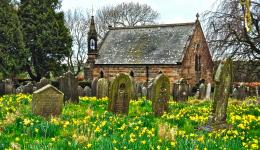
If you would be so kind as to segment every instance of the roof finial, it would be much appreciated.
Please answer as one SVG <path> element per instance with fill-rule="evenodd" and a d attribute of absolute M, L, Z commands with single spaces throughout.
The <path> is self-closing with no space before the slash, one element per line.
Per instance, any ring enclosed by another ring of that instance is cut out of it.
<path fill-rule="evenodd" d="M 199 13 L 196 14 L 196 19 L 199 20 Z"/>

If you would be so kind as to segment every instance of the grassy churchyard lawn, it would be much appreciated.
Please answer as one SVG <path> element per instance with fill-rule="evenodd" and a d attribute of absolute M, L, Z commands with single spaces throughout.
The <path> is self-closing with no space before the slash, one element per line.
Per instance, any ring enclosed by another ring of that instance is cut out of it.
<path fill-rule="evenodd" d="M 160 117 L 155 116 L 152 110 L 152 103 L 144 97 L 137 100 L 139 101 L 130 101 L 128 115 L 116 115 L 107 111 L 109 99 L 106 97 L 99 99 L 95 97 L 80 97 L 79 104 L 67 103 L 63 106 L 62 114 L 57 117 L 46 118 L 32 114 L 31 107 L 32 95 L 17 94 L 15 95 L 5 95 L 0 98 L 0 149 L 35 149 L 103 149 L 107 150 L 126 149 L 197 149 L 259 149 L 260 133 L 260 106 L 252 103 L 256 98 L 248 98 L 244 101 L 238 101 L 230 98 L 227 113 L 227 122 L 231 128 L 209 132 L 198 130 L 198 126 L 205 125 L 207 122 L 209 114 L 211 110 L 211 102 L 204 100 L 198 100 L 191 98 L 186 102 L 182 103 L 178 103 L 171 100 L 169 103 L 169 111 Z"/>

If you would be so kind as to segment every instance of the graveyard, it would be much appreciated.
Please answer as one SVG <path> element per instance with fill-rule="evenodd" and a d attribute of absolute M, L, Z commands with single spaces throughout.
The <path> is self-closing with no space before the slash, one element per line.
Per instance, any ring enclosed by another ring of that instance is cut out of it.
<path fill-rule="evenodd" d="M 111 82 L 103 78 L 93 80 L 92 85 L 96 89 L 94 93 L 88 85 L 84 89 L 79 87 L 78 82 L 74 76 L 70 76 L 71 72 L 67 72 L 63 77 L 59 77 L 59 87 L 54 87 L 48 79 L 43 79 L 37 83 L 37 87 L 19 89 L 18 94 L 10 94 L 10 92 L 0 97 L 0 144 L 1 149 L 114 149 L 259 149 L 258 143 L 260 135 L 260 110 L 259 99 L 254 96 L 249 96 L 239 99 L 237 97 L 231 96 L 227 90 L 231 91 L 231 75 L 230 60 L 225 60 L 218 68 L 215 79 L 216 83 L 213 96 L 206 93 L 206 88 L 202 86 L 199 88 L 204 90 L 204 94 L 200 91 L 199 97 L 189 95 L 183 80 L 174 86 L 178 86 L 175 96 L 171 95 L 169 78 L 163 74 L 159 74 L 150 84 L 148 90 L 144 90 L 145 86 L 138 91 L 137 84 L 130 75 L 119 73 Z M 4 85 L 6 92 L 10 85 Z M 34 90 L 25 91 L 28 89 L 36 89 L 31 93 Z"/>
<path fill-rule="evenodd" d="M 0 124 L 0 137 L 1 149 L 220 149 L 258 149 L 260 121 L 260 106 L 248 105 L 246 103 L 256 98 L 248 98 L 242 103 L 238 105 L 238 101 L 229 98 L 229 105 L 227 111 L 227 121 L 232 127 L 228 129 L 222 129 L 217 131 L 209 132 L 198 130 L 198 126 L 206 124 L 211 109 L 211 105 L 209 101 L 203 101 L 190 98 L 187 103 L 178 103 L 173 101 L 169 101 L 168 112 L 157 118 L 153 113 L 151 101 L 144 98 L 140 98 L 136 101 L 130 101 L 128 115 L 115 115 L 107 110 L 109 101 L 107 97 L 98 99 L 95 97 L 80 97 L 80 104 L 66 104 L 63 108 L 61 117 L 51 117 L 48 119 L 32 114 L 30 103 L 32 100 L 32 95 L 18 94 L 16 95 L 4 96 L 0 98 Z"/>
<path fill-rule="evenodd" d="M 206 0 L 181 1 L 171 0 L 162 2 L 153 0 L 139 2 L 131 0 L 109 2 L 104 0 L 99 2 L 87 0 L 82 1 L 60 0 L 1 0 L 0 5 L 0 150 L 116 150 L 260 150 L 260 21 L 260 0 Z"/>

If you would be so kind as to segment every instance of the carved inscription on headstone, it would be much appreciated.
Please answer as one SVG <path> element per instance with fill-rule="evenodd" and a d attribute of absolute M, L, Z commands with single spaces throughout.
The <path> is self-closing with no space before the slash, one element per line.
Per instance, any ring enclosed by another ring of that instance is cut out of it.
<path fill-rule="evenodd" d="M 161 116 L 165 112 L 167 112 L 168 108 L 168 102 L 170 98 L 170 83 L 169 78 L 162 74 L 159 74 L 155 79 L 153 82 L 152 93 L 151 92 L 152 107 L 155 115 Z"/>
<path fill-rule="evenodd" d="M 129 75 L 120 73 L 122 74 L 118 74 L 113 80 L 110 85 L 109 98 L 110 98 L 109 107 L 109 111 L 119 114 L 128 114 L 129 107 L 129 103 L 132 98 L 134 90 L 132 83 L 132 82 Z"/>
<path fill-rule="evenodd" d="M 36 91 L 33 93 L 32 108 L 32 112 L 37 115 L 40 115 L 45 117 L 54 116 L 60 115 L 62 111 L 63 99 L 64 94 L 60 91 L 51 85 L 49 84 Z"/>

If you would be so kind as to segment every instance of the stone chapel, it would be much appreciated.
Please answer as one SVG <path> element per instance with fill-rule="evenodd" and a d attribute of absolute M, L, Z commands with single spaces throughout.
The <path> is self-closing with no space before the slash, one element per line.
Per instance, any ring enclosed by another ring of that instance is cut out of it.
<path fill-rule="evenodd" d="M 127 27 L 116 27 L 114 28 L 110 27 L 103 40 L 103 41 L 98 44 L 97 32 L 95 28 L 94 18 L 92 15 L 91 19 L 90 28 L 88 34 L 88 58 L 85 67 L 84 72 L 86 80 L 91 80 L 96 77 L 112 78 L 118 73 L 127 73 L 134 77 L 136 81 L 144 83 L 149 81 L 160 73 L 163 73 L 170 78 L 171 85 L 181 78 L 186 79 L 189 84 L 194 85 L 201 79 L 205 79 L 206 82 L 213 82 L 213 62 L 199 19 L 197 14 L 195 22 L 187 23 L 165 24 Z"/>

